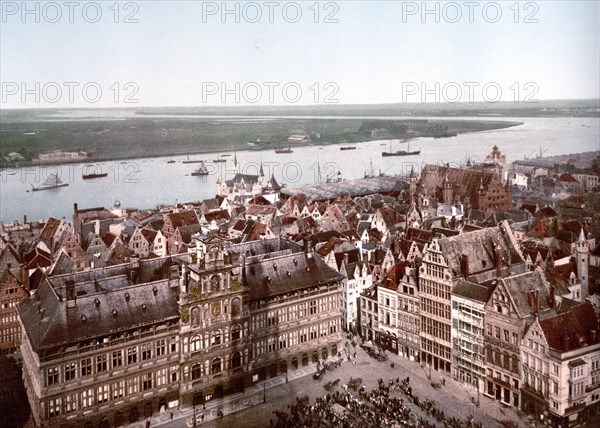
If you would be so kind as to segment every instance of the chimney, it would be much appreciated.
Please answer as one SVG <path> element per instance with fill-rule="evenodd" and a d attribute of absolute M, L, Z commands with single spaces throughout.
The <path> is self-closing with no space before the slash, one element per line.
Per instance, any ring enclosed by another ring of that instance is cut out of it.
<path fill-rule="evenodd" d="M 554 308 L 555 304 L 555 290 L 553 286 L 551 286 L 549 292 L 549 304 L 550 308 Z"/>
<path fill-rule="evenodd" d="M 20 267 L 21 278 L 21 282 L 25 290 L 30 291 L 30 287 L 29 274 L 28 269 L 27 269 L 25 264 L 21 264 Z"/>
<path fill-rule="evenodd" d="M 590 344 L 594 344 L 597 342 L 598 338 L 597 330 L 590 330 Z"/>
<path fill-rule="evenodd" d="M 347 252 L 343 254 L 344 265 L 347 266 L 348 264 L 348 254 Z"/>
<path fill-rule="evenodd" d="M 460 261 L 460 265 L 461 273 L 465 279 L 467 279 L 469 275 L 469 260 L 468 255 L 462 253 Z"/>
<path fill-rule="evenodd" d="M 495 252 L 496 271 L 496 275 L 498 278 L 501 277 L 502 261 L 501 249 L 499 245 L 496 245 Z"/>
<path fill-rule="evenodd" d="M 67 303 L 67 308 L 75 308 L 76 306 L 76 296 L 75 283 L 73 280 L 69 280 L 65 283 L 66 287 Z"/>

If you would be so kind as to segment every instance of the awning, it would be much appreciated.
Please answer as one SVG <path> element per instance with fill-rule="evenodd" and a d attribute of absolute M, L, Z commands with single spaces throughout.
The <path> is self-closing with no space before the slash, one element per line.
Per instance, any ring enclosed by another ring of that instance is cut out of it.
<path fill-rule="evenodd" d="M 578 358 L 574 360 L 569 362 L 568 364 L 569 368 L 577 367 L 582 365 L 586 364 L 584 360 L 580 358 Z"/>

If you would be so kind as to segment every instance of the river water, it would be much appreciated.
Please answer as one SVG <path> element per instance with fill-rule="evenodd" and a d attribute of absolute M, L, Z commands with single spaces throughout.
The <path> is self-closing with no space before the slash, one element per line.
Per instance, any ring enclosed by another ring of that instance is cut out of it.
<path fill-rule="evenodd" d="M 242 172 L 255 175 L 261 162 L 266 176 L 273 174 L 279 183 L 290 186 L 324 181 L 327 177 L 335 178 L 339 170 L 343 178 L 361 178 L 367 172 L 394 174 L 406 174 L 413 166 L 418 173 L 422 164 L 429 163 L 460 165 L 469 157 L 476 162 L 480 161 L 497 145 L 509 162 L 526 157 L 535 157 L 542 150 L 545 156 L 550 156 L 600 150 L 600 118 L 497 118 L 503 120 L 525 122 L 520 126 L 499 130 L 462 134 L 456 137 L 440 139 L 422 138 L 411 141 L 410 150 L 421 149 L 421 155 L 402 157 L 382 157 L 380 152 L 389 150 L 389 141 L 373 141 L 356 144 L 357 150 L 340 151 L 340 144 L 317 147 L 294 147 L 292 154 L 276 154 L 272 151 L 246 150 L 235 153 Z M 215 196 L 217 179 L 230 179 L 234 172 L 233 152 L 190 156 L 194 159 L 204 159 L 211 173 L 207 176 L 190 176 L 198 164 L 182 164 L 185 156 L 173 157 L 174 163 L 166 163 L 170 158 L 149 158 L 135 160 L 23 168 L 3 171 L 0 177 L 0 222 L 22 221 L 24 214 L 30 220 L 39 220 L 51 216 L 71 221 L 73 203 L 77 202 L 80 208 L 102 206 L 110 208 L 117 199 L 122 207 L 141 208 L 152 208 L 162 204 L 201 200 Z M 37 192 L 30 191 L 32 185 L 38 187 L 51 173 L 57 173 L 70 186 Z M 94 180 L 83 180 L 81 175 L 94 172 L 108 173 L 107 177 Z M 392 150 L 406 149 L 407 145 L 394 141 Z M 211 163 L 215 158 L 226 159 L 225 163 Z"/>

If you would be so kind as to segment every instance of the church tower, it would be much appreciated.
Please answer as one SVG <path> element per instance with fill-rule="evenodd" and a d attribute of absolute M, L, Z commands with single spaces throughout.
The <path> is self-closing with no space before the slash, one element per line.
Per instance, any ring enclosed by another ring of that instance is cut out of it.
<path fill-rule="evenodd" d="M 589 280 L 588 278 L 589 272 L 589 247 L 585 236 L 583 227 L 582 226 L 579 238 L 576 244 L 576 259 L 577 273 L 580 281 L 581 287 L 581 301 L 584 302 L 588 295 Z"/>
<path fill-rule="evenodd" d="M 446 176 L 443 183 L 443 188 L 442 192 L 443 196 L 443 203 L 446 205 L 451 205 L 453 202 L 453 189 L 452 185 L 449 181 L 447 174 Z"/>

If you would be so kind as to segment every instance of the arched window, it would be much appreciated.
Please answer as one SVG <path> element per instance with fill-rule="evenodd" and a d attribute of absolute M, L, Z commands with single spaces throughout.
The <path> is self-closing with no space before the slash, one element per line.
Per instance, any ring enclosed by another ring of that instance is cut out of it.
<path fill-rule="evenodd" d="M 221 372 L 222 368 L 221 359 L 219 358 L 215 358 L 212 363 L 211 374 L 217 374 Z"/>
<path fill-rule="evenodd" d="M 191 379 L 194 380 L 200 379 L 202 375 L 202 365 L 197 363 L 192 366 L 191 373 Z"/>
<path fill-rule="evenodd" d="M 231 303 L 231 314 L 233 318 L 239 317 L 241 313 L 241 302 L 239 298 L 234 298 Z"/>
<path fill-rule="evenodd" d="M 241 329 L 239 325 L 234 325 L 231 329 L 231 340 L 234 341 L 239 340 L 241 337 Z"/>
<path fill-rule="evenodd" d="M 220 345 L 221 343 L 221 331 L 219 330 L 217 330 L 212 333 L 212 337 L 211 344 L 213 346 Z"/>
<path fill-rule="evenodd" d="M 237 352 L 233 354 L 231 360 L 231 365 L 233 369 L 241 367 L 242 361 L 241 354 L 238 352 Z"/>
<path fill-rule="evenodd" d="M 201 338 L 198 336 L 194 336 L 191 338 L 190 347 L 191 352 L 193 352 L 197 351 L 201 349 Z"/>
<path fill-rule="evenodd" d="M 200 325 L 200 310 L 198 307 L 194 307 L 191 309 L 190 318 L 192 327 L 195 327 Z"/>

